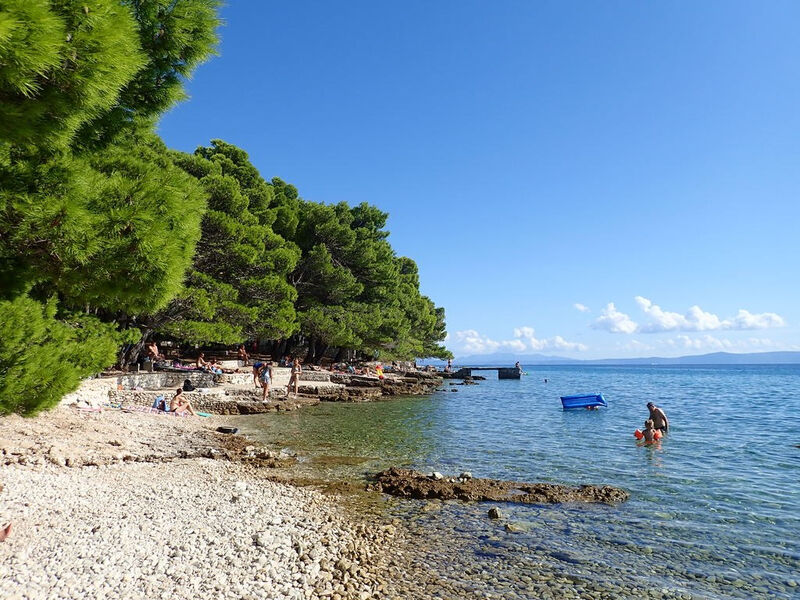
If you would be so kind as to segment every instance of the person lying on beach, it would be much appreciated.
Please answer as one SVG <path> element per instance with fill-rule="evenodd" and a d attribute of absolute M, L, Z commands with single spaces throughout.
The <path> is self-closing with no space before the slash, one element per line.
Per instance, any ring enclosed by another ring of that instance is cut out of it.
<path fill-rule="evenodd" d="M 650 414 L 650 419 L 653 421 L 655 429 L 659 430 L 663 433 L 667 433 L 669 428 L 669 422 L 667 417 L 663 410 L 655 405 L 651 401 L 647 404 Z"/>
<path fill-rule="evenodd" d="M 178 388 L 175 395 L 170 402 L 170 411 L 179 414 L 187 412 L 194 416 L 195 412 L 189 401 L 183 394 L 183 388 Z"/>
<path fill-rule="evenodd" d="M 259 369 L 258 377 L 262 387 L 263 392 L 262 395 L 262 402 L 266 404 L 268 401 L 270 386 L 271 381 L 273 377 L 273 368 L 271 362 L 265 362 Z"/>

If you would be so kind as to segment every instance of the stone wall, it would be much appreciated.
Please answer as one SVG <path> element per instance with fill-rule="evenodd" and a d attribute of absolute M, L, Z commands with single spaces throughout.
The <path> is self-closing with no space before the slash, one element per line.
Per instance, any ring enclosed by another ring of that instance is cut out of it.
<path fill-rule="evenodd" d="M 116 378 L 118 383 L 122 385 L 124 389 L 132 389 L 138 387 L 145 389 L 155 389 L 174 388 L 181 387 L 186 379 L 190 380 L 195 387 L 202 387 L 207 388 L 215 386 L 215 374 L 198 371 L 173 372 L 171 371 L 157 371 L 155 372 L 142 372 L 125 374 Z"/>
<path fill-rule="evenodd" d="M 185 392 L 184 395 L 196 411 L 222 415 L 231 414 L 252 414 L 279 411 L 288 411 L 295 410 L 304 405 L 314 405 L 320 402 L 319 397 L 303 397 L 284 401 L 273 395 L 269 404 L 261 403 L 261 393 L 255 390 L 225 390 L 220 388 L 206 392 Z M 108 396 L 108 400 L 123 407 L 151 407 L 159 395 L 163 396 L 168 403 L 173 395 L 167 390 L 112 390 Z"/>
<path fill-rule="evenodd" d="M 110 391 L 116 390 L 118 383 L 116 377 L 105 377 L 103 378 L 92 378 L 83 380 L 76 391 L 66 395 L 62 398 L 60 403 L 64 405 L 68 405 L 76 403 L 84 403 L 90 406 L 100 406 L 108 401 L 108 395 Z"/>

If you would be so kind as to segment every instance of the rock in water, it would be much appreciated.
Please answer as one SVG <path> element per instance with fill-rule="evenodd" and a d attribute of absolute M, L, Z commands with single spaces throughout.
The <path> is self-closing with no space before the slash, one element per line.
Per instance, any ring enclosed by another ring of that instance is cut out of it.
<path fill-rule="evenodd" d="M 503 517 L 502 513 L 498 508 L 494 507 L 493 507 L 489 509 L 488 514 L 489 518 L 494 519 L 499 519 Z"/>
<path fill-rule="evenodd" d="M 429 476 L 413 470 L 393 467 L 377 474 L 369 489 L 401 497 L 421 499 L 457 499 L 469 501 L 487 501 L 538 504 L 546 503 L 589 502 L 615 504 L 626 501 L 630 494 L 624 490 L 610 486 L 586 485 L 575 487 L 546 483 L 527 483 L 479 478 L 461 479 L 446 479 L 439 472 Z"/>

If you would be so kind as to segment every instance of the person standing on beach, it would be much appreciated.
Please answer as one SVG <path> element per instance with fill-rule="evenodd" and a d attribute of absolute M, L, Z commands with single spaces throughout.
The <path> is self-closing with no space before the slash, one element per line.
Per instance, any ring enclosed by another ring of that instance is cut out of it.
<path fill-rule="evenodd" d="M 302 369 L 299 358 L 295 358 L 292 364 L 291 368 L 290 379 L 287 385 L 287 389 L 286 396 L 289 396 L 292 385 L 294 386 L 294 393 L 295 397 L 297 396 L 299 384 L 299 379 L 302 372 Z"/>
<path fill-rule="evenodd" d="M 269 396 L 270 384 L 273 377 L 273 368 L 271 362 L 264 362 L 260 368 L 258 377 L 263 390 L 262 397 L 262 402 L 266 404 L 269 402 L 268 398 Z"/>
<path fill-rule="evenodd" d="M 252 368 L 254 384 L 257 388 L 260 387 L 259 376 L 260 371 L 264 363 L 260 361 L 255 361 Z"/>
<path fill-rule="evenodd" d="M 655 429 L 659 430 L 663 433 L 667 433 L 669 428 L 669 421 L 664 411 L 651 402 L 647 402 L 647 407 L 650 413 L 650 419 L 652 419 Z"/>

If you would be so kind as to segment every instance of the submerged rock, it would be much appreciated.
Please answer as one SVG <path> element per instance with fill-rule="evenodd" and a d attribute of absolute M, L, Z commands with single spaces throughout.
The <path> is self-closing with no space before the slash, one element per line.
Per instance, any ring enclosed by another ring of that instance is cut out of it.
<path fill-rule="evenodd" d="M 400 497 L 420 499 L 456 499 L 468 501 L 491 501 L 533 504 L 575 502 L 588 502 L 614 504 L 626 501 L 630 494 L 624 490 L 610 486 L 586 485 L 575 487 L 545 483 L 527 483 L 479 478 L 455 480 L 446 478 L 442 479 L 435 479 L 413 470 L 392 467 L 377 474 L 370 488 L 377 491 Z"/>

